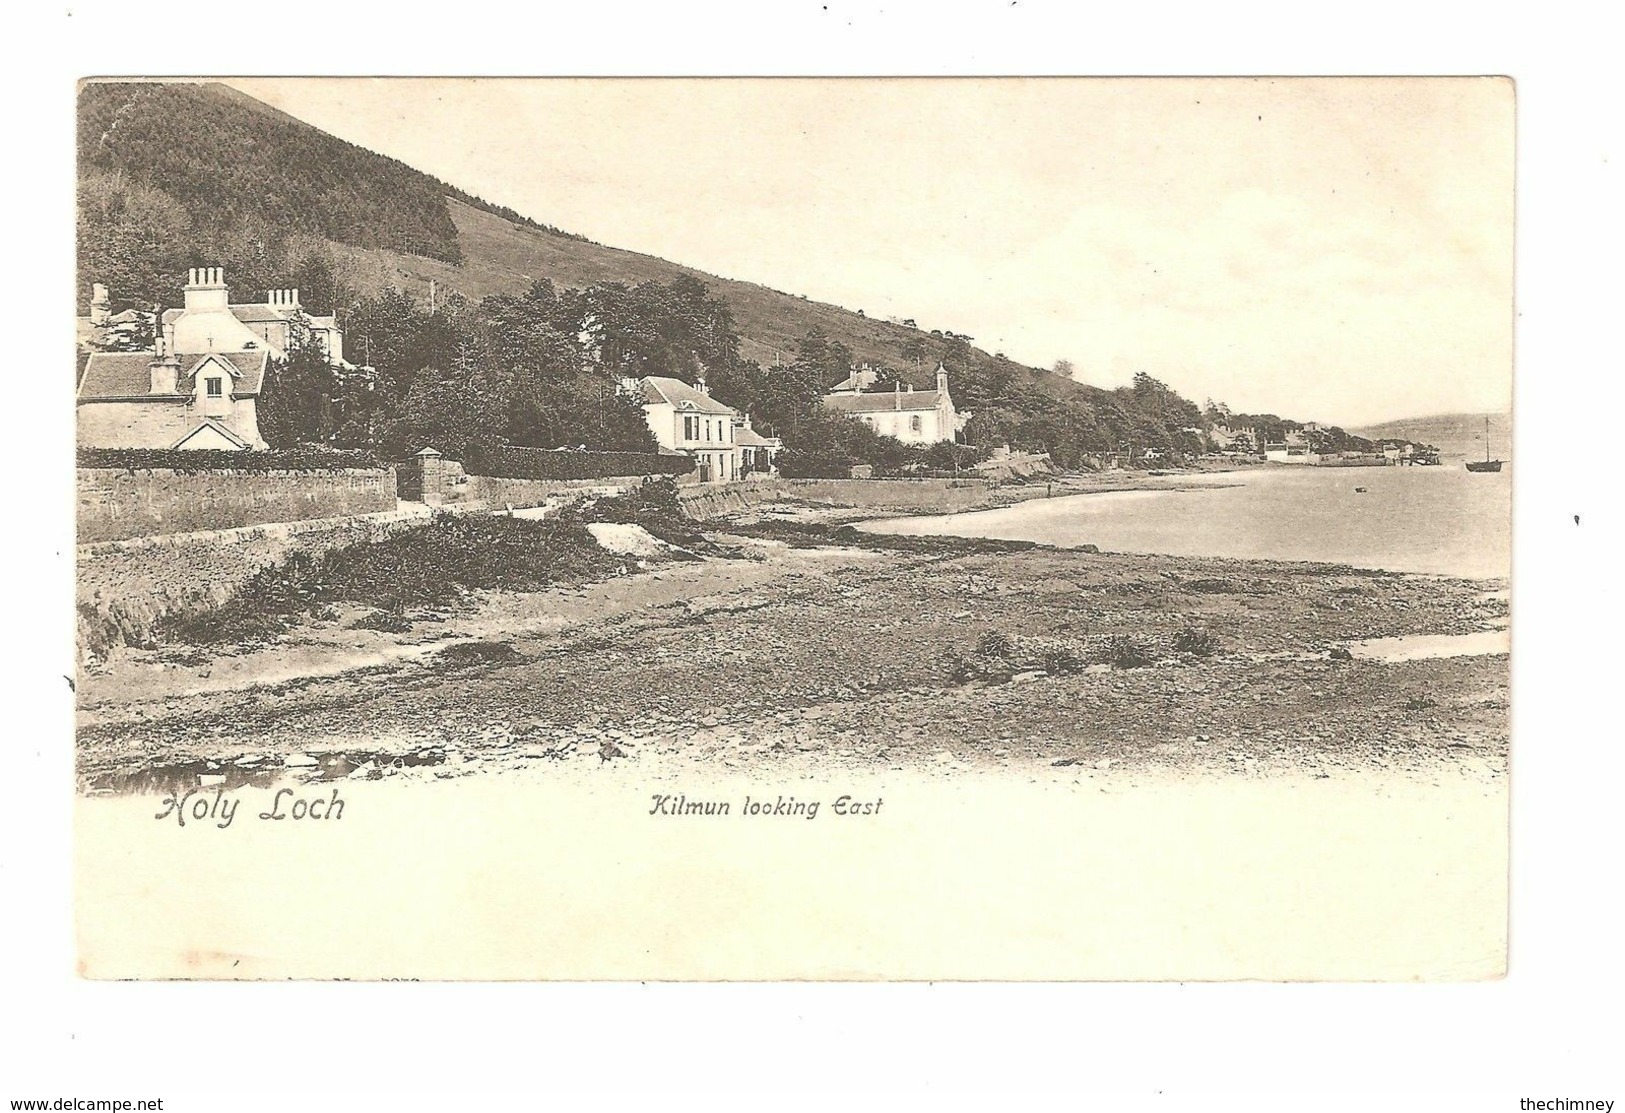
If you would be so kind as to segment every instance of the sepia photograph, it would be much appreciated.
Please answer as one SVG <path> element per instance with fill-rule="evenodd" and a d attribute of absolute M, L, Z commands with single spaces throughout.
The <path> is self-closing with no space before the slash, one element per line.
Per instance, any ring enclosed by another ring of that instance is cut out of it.
<path fill-rule="evenodd" d="M 85 78 L 76 97 L 74 864 L 77 970 L 86 979 L 1085 981 L 1481 981 L 1507 973 L 1512 595 L 1514 84 L 1505 77 L 1248 78 L 355 78 Z"/>

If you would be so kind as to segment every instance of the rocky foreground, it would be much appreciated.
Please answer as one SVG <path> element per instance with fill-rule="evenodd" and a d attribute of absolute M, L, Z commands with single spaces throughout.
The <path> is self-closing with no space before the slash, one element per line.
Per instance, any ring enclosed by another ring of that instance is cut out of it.
<path fill-rule="evenodd" d="M 1484 583 L 1289 563 L 1220 561 L 926 541 L 841 543 L 763 533 L 720 538 L 738 558 L 671 564 L 582 589 L 489 597 L 461 614 L 421 615 L 405 633 L 353 629 L 355 614 L 341 613 L 283 645 L 178 656 L 135 650 L 80 682 L 79 772 L 85 792 L 121 792 L 301 779 L 448 777 L 518 769 L 594 776 L 631 766 L 655 773 L 999 768 L 1046 776 L 1085 770 L 1156 774 L 1332 776 L 1370 771 L 1497 778 L 1507 767 L 1509 671 L 1505 653 L 1388 663 L 1345 652 L 1362 639 L 1483 633 L 1505 623 L 1507 599 Z"/>

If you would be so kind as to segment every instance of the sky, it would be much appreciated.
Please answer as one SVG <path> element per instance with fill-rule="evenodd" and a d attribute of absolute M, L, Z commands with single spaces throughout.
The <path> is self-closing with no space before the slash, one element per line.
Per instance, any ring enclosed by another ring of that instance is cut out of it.
<path fill-rule="evenodd" d="M 848 307 L 973 336 L 977 345 L 1039 367 L 1070 359 L 1080 380 L 1111 388 L 1143 369 L 1195 400 L 1352 426 L 1406 416 L 1509 408 L 1512 358 L 1513 91 L 1504 79 L 239 79 L 230 84 L 307 122 L 539 220 L 604 243 Z"/>

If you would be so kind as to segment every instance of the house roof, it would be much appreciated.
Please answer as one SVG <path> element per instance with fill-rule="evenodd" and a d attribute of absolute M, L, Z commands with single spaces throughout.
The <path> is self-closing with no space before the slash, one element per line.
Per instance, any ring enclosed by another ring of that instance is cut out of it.
<path fill-rule="evenodd" d="M 752 429 L 741 427 L 735 427 L 733 440 L 735 444 L 744 447 L 765 447 L 776 448 L 781 446 L 782 442 L 777 438 L 766 438 Z"/>
<path fill-rule="evenodd" d="M 240 303 L 228 305 L 228 309 L 237 319 L 245 323 L 283 322 L 290 319 L 290 312 L 264 303 Z M 171 323 L 186 310 L 180 308 L 170 308 L 163 312 L 162 319 L 165 324 Z M 334 327 L 334 317 L 311 317 L 312 324 L 317 327 Z"/>
<path fill-rule="evenodd" d="M 232 314 L 245 323 L 253 323 L 286 321 L 290 318 L 287 313 L 266 304 L 233 304 L 228 307 Z"/>
<path fill-rule="evenodd" d="M 187 442 L 205 431 L 213 432 L 235 448 L 245 450 L 252 447 L 250 443 L 219 422 L 211 418 L 206 418 L 182 437 L 171 448 L 176 449 L 183 448 Z"/>
<path fill-rule="evenodd" d="M 734 410 L 685 382 L 671 377 L 650 376 L 641 379 L 640 384 L 645 393 L 646 401 L 653 403 L 665 403 L 686 411 L 722 415 L 732 415 Z"/>
<path fill-rule="evenodd" d="M 827 394 L 822 400 L 823 407 L 834 412 L 846 414 L 888 412 L 906 412 L 935 410 L 938 406 L 940 393 L 936 390 L 917 391 L 885 391 L 857 394 Z"/>
<path fill-rule="evenodd" d="M 232 395 L 239 396 L 259 395 L 269 357 L 268 351 L 256 351 L 183 355 L 178 357 L 180 368 L 175 395 L 154 395 L 151 390 L 151 365 L 155 355 L 149 352 L 109 353 L 93 353 L 88 360 L 79 388 L 78 401 L 172 401 L 191 394 L 195 387 L 195 373 L 204 362 L 212 359 L 225 362 L 233 372 Z"/>

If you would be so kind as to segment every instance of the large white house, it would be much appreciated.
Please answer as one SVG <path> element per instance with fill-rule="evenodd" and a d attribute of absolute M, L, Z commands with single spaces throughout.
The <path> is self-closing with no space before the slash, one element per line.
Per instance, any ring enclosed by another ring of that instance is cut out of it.
<path fill-rule="evenodd" d="M 189 270 L 183 307 L 162 313 L 154 352 L 92 352 L 82 375 L 78 393 L 78 442 L 81 446 L 116 448 L 265 449 L 257 424 L 257 406 L 269 361 L 285 355 L 294 321 L 303 316 L 331 362 L 344 366 L 341 333 L 334 318 L 303 315 L 297 290 L 272 290 L 264 303 L 231 304 L 222 267 Z M 97 286 L 88 323 L 97 327 L 107 321 L 107 290 Z"/>
<path fill-rule="evenodd" d="M 949 392 L 946 368 L 939 363 L 936 374 L 936 389 L 919 391 L 899 383 L 891 390 L 874 391 L 869 389 L 877 380 L 876 372 L 865 368 L 854 371 L 848 379 L 836 385 L 821 401 L 825 409 L 863 421 L 877 432 L 908 444 L 924 445 L 953 440 L 972 415 L 957 413 Z"/>
<path fill-rule="evenodd" d="M 642 393 L 644 416 L 661 450 L 689 455 L 696 460 L 696 480 L 706 483 L 729 482 L 753 473 L 769 472 L 780 441 L 763 437 L 751 428 L 749 416 L 713 398 L 703 377 L 694 385 L 673 377 L 651 376 L 625 382 L 622 387 Z"/>

